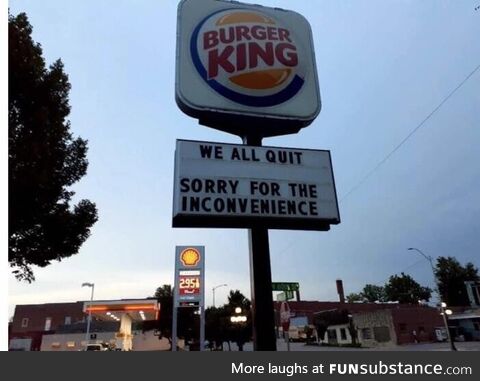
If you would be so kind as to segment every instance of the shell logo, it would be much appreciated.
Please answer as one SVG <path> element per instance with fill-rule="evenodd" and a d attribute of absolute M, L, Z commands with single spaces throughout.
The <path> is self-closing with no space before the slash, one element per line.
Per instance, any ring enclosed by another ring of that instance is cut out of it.
<path fill-rule="evenodd" d="M 212 89 L 227 99 L 246 106 L 255 107 L 265 107 L 274 106 L 286 102 L 299 92 L 305 81 L 305 69 L 299 44 L 296 40 L 294 31 L 268 15 L 256 10 L 234 8 L 214 12 L 202 20 L 194 30 L 190 42 L 190 51 L 193 63 L 201 77 Z"/>
<path fill-rule="evenodd" d="M 184 250 L 183 250 L 180 255 L 180 259 L 184 266 L 196 266 L 199 262 L 201 257 L 199 251 L 193 248 L 188 248 Z"/>

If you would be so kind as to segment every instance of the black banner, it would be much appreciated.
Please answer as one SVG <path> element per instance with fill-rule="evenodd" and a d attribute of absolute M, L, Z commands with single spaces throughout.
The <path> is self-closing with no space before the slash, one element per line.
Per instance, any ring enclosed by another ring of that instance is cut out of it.
<path fill-rule="evenodd" d="M 277 380 L 281 379 L 302 380 L 337 380 L 350 379 L 369 380 L 374 379 L 389 380 L 432 379 L 473 380 L 479 378 L 479 352 L 370 352 L 344 351 L 340 352 L 178 352 L 87 352 L 67 353 L 25 352 L 5 353 L 1 354 L 4 376 L 11 375 L 19 379 L 31 379 L 65 380 L 75 375 L 84 378 L 105 379 L 139 379 L 143 376 L 152 376 L 159 379 L 165 378 L 183 380 L 206 380 L 210 379 L 231 380 Z"/>

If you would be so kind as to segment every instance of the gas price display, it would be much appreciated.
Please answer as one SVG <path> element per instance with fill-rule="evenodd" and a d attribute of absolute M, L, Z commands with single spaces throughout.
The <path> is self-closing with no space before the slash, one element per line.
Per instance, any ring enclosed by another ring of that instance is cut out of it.
<path fill-rule="evenodd" d="M 200 277 L 196 276 L 180 276 L 179 279 L 179 287 L 180 295 L 196 295 L 200 293 Z"/>

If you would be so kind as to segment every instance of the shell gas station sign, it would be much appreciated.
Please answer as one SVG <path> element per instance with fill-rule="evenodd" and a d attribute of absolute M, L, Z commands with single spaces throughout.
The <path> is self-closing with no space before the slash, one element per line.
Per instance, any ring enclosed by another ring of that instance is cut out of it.
<path fill-rule="evenodd" d="M 204 264 L 205 250 L 204 246 L 176 246 L 175 253 L 175 276 L 174 297 L 172 323 L 172 350 L 177 351 L 177 318 L 178 308 L 195 308 L 199 310 L 200 318 L 200 342 L 203 343 L 205 338 L 205 308 L 204 285 Z"/>
<path fill-rule="evenodd" d="M 176 253 L 175 286 L 174 301 L 176 307 L 189 306 L 203 306 L 204 296 L 204 246 L 176 246 Z"/>
<path fill-rule="evenodd" d="M 320 112 L 320 96 L 310 26 L 304 17 L 295 12 L 242 3 L 212 0 L 184 0 L 179 3 L 177 42 L 176 99 L 179 106 L 185 113 L 199 119 L 202 124 L 242 136 L 249 134 L 252 128 L 263 136 L 272 136 L 298 132 L 299 129 L 310 124 Z"/>

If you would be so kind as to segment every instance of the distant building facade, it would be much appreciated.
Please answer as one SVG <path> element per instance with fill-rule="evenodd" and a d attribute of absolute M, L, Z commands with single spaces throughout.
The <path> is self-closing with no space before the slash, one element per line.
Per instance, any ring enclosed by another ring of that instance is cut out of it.
<path fill-rule="evenodd" d="M 61 327 L 81 323 L 85 324 L 85 316 L 83 312 L 83 302 L 75 302 L 71 303 L 55 303 L 22 305 L 17 305 L 14 313 L 11 330 L 9 344 L 9 350 L 39 351 L 41 348 L 42 337 L 56 332 Z"/>
<path fill-rule="evenodd" d="M 319 337 L 320 341 L 335 345 L 349 345 L 355 343 L 368 347 L 383 346 L 391 346 L 414 343 L 436 341 L 436 329 L 444 327 L 442 317 L 436 308 L 425 306 L 389 303 L 349 303 L 335 302 L 303 301 L 299 302 L 291 301 L 289 305 L 292 316 L 306 316 L 309 325 L 314 325 L 316 319 L 323 319 L 327 324 L 324 337 Z M 279 311 L 280 306 L 277 302 L 275 309 Z M 355 336 L 353 341 L 351 335 Z"/>
<path fill-rule="evenodd" d="M 55 303 L 24 305 L 17 305 L 9 331 L 9 350 L 14 351 L 76 351 L 84 349 L 87 343 L 104 343 L 114 347 L 121 348 L 124 343 L 127 327 L 131 342 L 129 348 L 135 348 L 135 350 L 165 350 L 169 348 L 168 340 L 161 340 L 151 332 L 132 331 L 131 323 L 146 320 L 155 320 L 158 316 L 159 306 L 157 300 L 147 299 L 137 299 L 135 300 L 125 300 L 89 302 Z M 87 316 L 86 309 L 91 308 L 92 319 L 89 331 L 89 337 L 86 337 L 87 329 Z M 129 326 L 121 328 L 122 324 Z"/>

